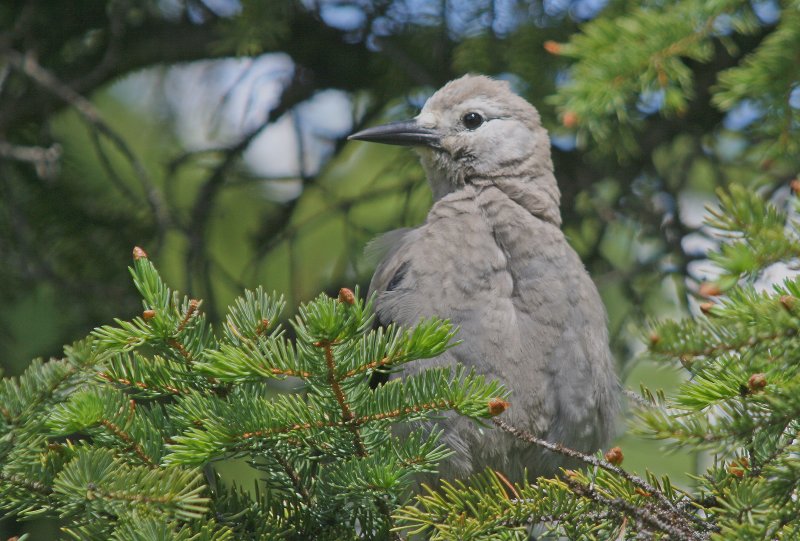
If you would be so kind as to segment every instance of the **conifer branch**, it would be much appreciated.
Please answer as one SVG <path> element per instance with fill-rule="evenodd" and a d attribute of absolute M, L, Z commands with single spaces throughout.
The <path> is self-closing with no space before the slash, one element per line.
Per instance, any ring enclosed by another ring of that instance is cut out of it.
<path fill-rule="evenodd" d="M 584 485 L 574 480 L 568 478 L 563 482 L 576 494 L 591 500 L 605 508 L 615 510 L 623 516 L 627 515 L 645 526 L 641 530 L 668 534 L 670 539 L 676 541 L 701 541 L 707 538 L 693 531 L 691 525 L 666 519 L 652 509 L 636 506 L 621 498 L 609 498 L 602 495 L 592 486 Z"/>
<path fill-rule="evenodd" d="M 326 341 L 318 344 L 323 348 L 327 370 L 328 381 L 341 410 L 343 423 L 347 426 L 353 435 L 353 441 L 358 454 L 363 458 L 369 455 L 360 434 L 357 425 L 353 423 L 354 416 L 347 402 L 346 398 L 339 382 L 336 376 L 336 367 L 331 342 Z"/>
<path fill-rule="evenodd" d="M 22 488 L 29 491 L 38 493 L 39 495 L 47 497 L 53 493 L 53 488 L 45 484 L 22 477 L 18 475 L 8 474 L 0 470 L 0 480 Z"/>
<path fill-rule="evenodd" d="M 155 467 L 155 464 L 149 456 L 144 451 L 140 445 L 127 433 L 116 424 L 107 419 L 100 419 L 99 424 L 105 428 L 111 433 L 125 444 L 127 444 L 129 450 L 133 451 L 145 464 L 151 467 Z"/>
<path fill-rule="evenodd" d="M 386 357 L 379 360 L 370 362 L 366 364 L 350 370 L 345 373 L 345 377 L 348 378 L 372 370 L 383 368 L 392 365 L 394 359 Z"/>
<path fill-rule="evenodd" d="M 547 441 L 537 437 L 530 433 L 515 427 L 498 418 L 491 418 L 492 423 L 521 441 L 526 442 L 580 461 L 584 463 L 607 471 L 624 479 L 646 493 L 655 497 L 664 508 L 684 521 L 690 521 L 697 520 L 693 516 L 680 509 L 658 489 L 640 477 L 630 473 L 625 470 L 606 461 L 598 458 L 564 446 L 560 444 Z"/>
<path fill-rule="evenodd" d="M 177 395 L 184 394 L 191 392 L 189 389 L 180 389 L 180 388 L 168 385 L 161 385 L 156 389 L 153 385 L 138 381 L 134 381 L 124 378 L 114 377 L 105 372 L 98 372 L 97 375 L 102 379 L 108 382 L 115 383 L 125 386 L 138 388 L 142 390 L 163 390 L 168 392 L 168 393 Z"/>

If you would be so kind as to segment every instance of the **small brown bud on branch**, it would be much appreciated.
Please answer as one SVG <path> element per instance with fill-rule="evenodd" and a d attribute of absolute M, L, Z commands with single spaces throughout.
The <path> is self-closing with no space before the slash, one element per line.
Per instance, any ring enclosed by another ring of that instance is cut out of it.
<path fill-rule="evenodd" d="M 134 260 L 147 259 L 148 257 L 147 253 L 141 247 L 135 246 L 133 249 L 133 256 Z"/>
<path fill-rule="evenodd" d="M 722 292 L 718 284 L 711 282 L 705 282 L 700 285 L 698 292 L 700 296 L 708 297 L 719 296 Z"/>
<path fill-rule="evenodd" d="M 622 451 L 620 447 L 614 447 L 607 451 L 604 456 L 607 462 L 613 465 L 617 466 L 621 464 L 624 460 L 624 456 Z"/>
<path fill-rule="evenodd" d="M 765 388 L 767 381 L 764 373 L 755 373 L 750 376 L 747 386 L 750 391 L 755 393 Z"/>
<path fill-rule="evenodd" d="M 491 416 L 496 416 L 504 412 L 511 404 L 503 399 L 496 397 L 489 399 L 488 406 L 489 412 Z"/>
<path fill-rule="evenodd" d="M 156 315 L 156 311 L 151 309 L 147 309 L 149 310 L 144 310 L 142 314 L 143 319 L 148 320 L 153 319 Z"/>
<path fill-rule="evenodd" d="M 784 295 L 779 298 L 781 304 L 787 311 L 791 311 L 794 307 L 797 301 L 796 297 L 789 295 Z"/>
<path fill-rule="evenodd" d="M 570 469 L 566 469 L 568 470 L 564 470 L 564 473 L 567 478 L 572 479 L 576 479 L 579 477 L 579 473 L 577 471 Z"/>
<path fill-rule="evenodd" d="M 794 194 L 797 195 L 800 191 L 800 178 L 796 178 L 789 182 L 789 184 L 791 189 Z"/>
<path fill-rule="evenodd" d="M 708 315 L 711 313 L 712 309 L 715 305 L 715 303 L 711 302 L 704 302 L 699 305 L 699 307 L 701 311 L 704 315 Z"/>
<path fill-rule="evenodd" d="M 261 334 L 266 331 L 269 327 L 270 326 L 270 322 L 267 318 L 262 318 L 256 327 L 256 334 Z"/>
<path fill-rule="evenodd" d="M 579 120 L 578 116 L 575 112 L 571 111 L 566 111 L 562 117 L 562 123 L 565 127 L 570 128 L 577 126 Z"/>
<path fill-rule="evenodd" d="M 562 45 L 552 40 L 548 40 L 544 42 L 543 47 L 548 53 L 555 55 L 559 55 L 562 50 Z"/>
<path fill-rule="evenodd" d="M 338 297 L 338 301 L 345 304 L 352 305 L 355 303 L 355 297 L 353 291 L 347 288 L 341 288 Z"/>
<path fill-rule="evenodd" d="M 741 457 L 736 460 L 730 463 L 727 469 L 728 473 L 738 478 L 742 478 L 744 476 L 750 465 L 747 457 Z"/>

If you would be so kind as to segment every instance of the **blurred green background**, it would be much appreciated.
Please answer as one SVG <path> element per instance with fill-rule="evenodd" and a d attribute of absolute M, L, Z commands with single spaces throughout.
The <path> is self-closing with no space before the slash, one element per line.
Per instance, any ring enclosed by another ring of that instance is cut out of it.
<path fill-rule="evenodd" d="M 136 314 L 141 308 L 127 272 L 134 244 L 145 248 L 171 286 L 199 299 L 213 321 L 243 289 L 262 285 L 286 295 L 290 308 L 323 292 L 359 284 L 365 292 L 375 263 L 364 256 L 364 244 L 383 232 L 423 221 L 432 198 L 411 150 L 345 142 L 346 135 L 367 125 L 413 115 L 435 88 L 466 72 L 479 72 L 509 80 L 515 90 L 535 104 L 551 134 L 565 230 L 598 285 L 608 310 L 614 350 L 626 387 L 672 388 L 683 378 L 678 366 L 657 365 L 639 356 L 647 318 L 676 317 L 696 312 L 695 286 L 715 275 L 704 256 L 715 245 L 702 226 L 703 205 L 714 201 L 714 189 L 733 181 L 767 189 L 774 198 L 786 196 L 797 159 L 763 151 L 769 108 L 747 99 L 723 108 L 711 98 L 721 72 L 739 64 L 771 34 L 793 4 L 768 1 L 731 3 L 729 28 L 712 26 L 708 55 L 678 58 L 692 84 L 676 108 L 670 109 L 670 93 L 634 84 L 623 116 L 610 110 L 601 121 L 569 108 L 581 103 L 564 99 L 581 74 L 563 45 L 598 21 L 613 23 L 642 8 L 641 3 L 609 0 L 64 0 L 59 2 L 7 0 L 0 7 L 0 363 L 5 375 L 18 375 L 33 357 L 59 356 L 62 345 L 86 335 L 94 326 Z M 631 470 L 665 473 L 688 486 L 697 457 L 664 453 L 661 444 L 625 434 L 619 441 Z M 25 531 L 9 519 L 0 520 L 0 537 Z M 796 122 L 800 96 L 795 84 L 786 96 Z M 737 17 L 750 22 L 745 32 L 736 26 Z M 37 538 L 52 536 L 43 524 Z"/>

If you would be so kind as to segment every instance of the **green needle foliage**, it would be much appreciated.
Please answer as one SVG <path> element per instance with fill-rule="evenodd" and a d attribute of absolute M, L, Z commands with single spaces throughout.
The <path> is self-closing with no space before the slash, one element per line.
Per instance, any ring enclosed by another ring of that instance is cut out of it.
<path fill-rule="evenodd" d="M 764 30 L 755 11 L 755 3 L 736 0 L 684 0 L 668 2 L 647 0 L 629 5 L 616 16 L 599 17 L 589 22 L 565 44 L 550 44 L 549 51 L 573 59 L 571 78 L 549 101 L 559 109 L 566 124 L 578 124 L 582 136 L 590 136 L 605 152 L 614 152 L 623 157 L 640 149 L 637 137 L 646 124 L 646 119 L 637 108 L 637 100 L 659 97 L 661 114 L 668 117 L 686 117 L 697 94 L 697 81 L 692 66 L 711 63 L 723 50 L 730 56 L 740 55 L 741 36 L 753 36 Z M 796 0 L 780 1 L 781 15 L 774 31 L 738 65 L 721 71 L 711 99 L 715 108 L 728 112 L 747 99 L 764 112 L 755 130 L 764 142 L 758 145 L 759 153 L 774 158 L 796 154 L 800 148 L 796 132 L 799 112 L 788 103 L 790 94 L 797 84 L 797 51 L 800 44 L 800 3 Z"/>
<path fill-rule="evenodd" d="M 722 248 L 710 258 L 720 266 L 720 283 L 706 284 L 700 292 L 713 299 L 701 305 L 704 315 L 689 319 L 653 323 L 647 334 L 649 355 L 665 363 L 681 364 L 688 379 L 670 396 L 644 388 L 636 408 L 635 433 L 662 441 L 675 452 L 703 451 L 709 465 L 696 479 L 696 485 L 689 491 L 673 488 L 669 478 L 639 477 L 620 468 L 622 449 L 612 449 L 603 456 L 587 456 L 541 440 L 494 419 L 495 424 L 521 439 L 582 460 L 588 468 L 563 472 L 560 477 L 512 486 L 500 473 L 490 471 L 469 481 L 458 481 L 417 496 L 415 504 L 403 507 L 396 514 L 403 532 L 436 540 L 527 539 L 530 524 L 574 539 L 753 540 L 800 540 L 800 293 L 800 277 L 788 278 L 768 291 L 756 290 L 754 283 L 768 266 L 778 263 L 796 265 L 800 255 L 797 226 L 790 213 L 737 185 L 720 192 L 720 208 L 711 210 L 705 224 L 719 233 Z M 795 197 L 789 199 L 791 212 L 800 207 Z"/>
<path fill-rule="evenodd" d="M 64 359 L 33 363 L 19 379 L 4 379 L 0 388 L 0 507 L 22 518 L 48 516 L 60 518 L 63 532 L 77 539 L 222 541 L 236 539 L 383 539 L 395 536 L 393 512 L 409 498 L 416 474 L 436 472 L 437 464 L 450 453 L 438 440 L 438 432 L 413 425 L 449 413 L 480 419 L 493 416 L 507 394 L 503 387 L 459 366 L 424 370 L 373 389 L 368 385 L 373 374 L 439 354 L 454 344 L 455 330 L 448 321 L 428 319 L 412 329 L 373 329 L 370 304 L 344 288 L 336 300 L 324 295 L 301 307 L 292 325 L 296 339 L 290 341 L 278 321 L 284 301 L 259 289 L 247 292 L 232 305 L 220 333 L 215 333 L 202 312 L 200 301 L 179 296 L 165 285 L 143 250 L 134 250 L 133 281 L 144 299 L 142 316 L 94 330 L 90 338 L 65 349 Z M 216 473 L 216 461 L 235 457 L 245 459 L 253 471 L 253 486 L 237 487 Z M 270 382 L 289 379 L 294 391 L 278 392 Z M 393 435 L 393 426 L 407 425 L 403 439 Z"/>

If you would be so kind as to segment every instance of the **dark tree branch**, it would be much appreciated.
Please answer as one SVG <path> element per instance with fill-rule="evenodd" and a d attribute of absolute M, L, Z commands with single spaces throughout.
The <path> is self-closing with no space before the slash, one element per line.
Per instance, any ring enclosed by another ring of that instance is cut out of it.
<path fill-rule="evenodd" d="M 107 124 L 99 112 L 90 101 L 61 81 L 54 75 L 43 67 L 30 55 L 24 55 L 14 50 L 8 50 L 4 53 L 13 68 L 23 73 L 39 85 L 75 109 L 82 118 L 94 129 L 101 133 L 123 154 L 130 164 L 145 194 L 146 198 L 157 221 L 159 233 L 162 237 L 169 224 L 169 216 L 168 211 L 162 200 L 161 195 L 151 180 L 144 165 L 127 143 L 124 138 Z"/>

